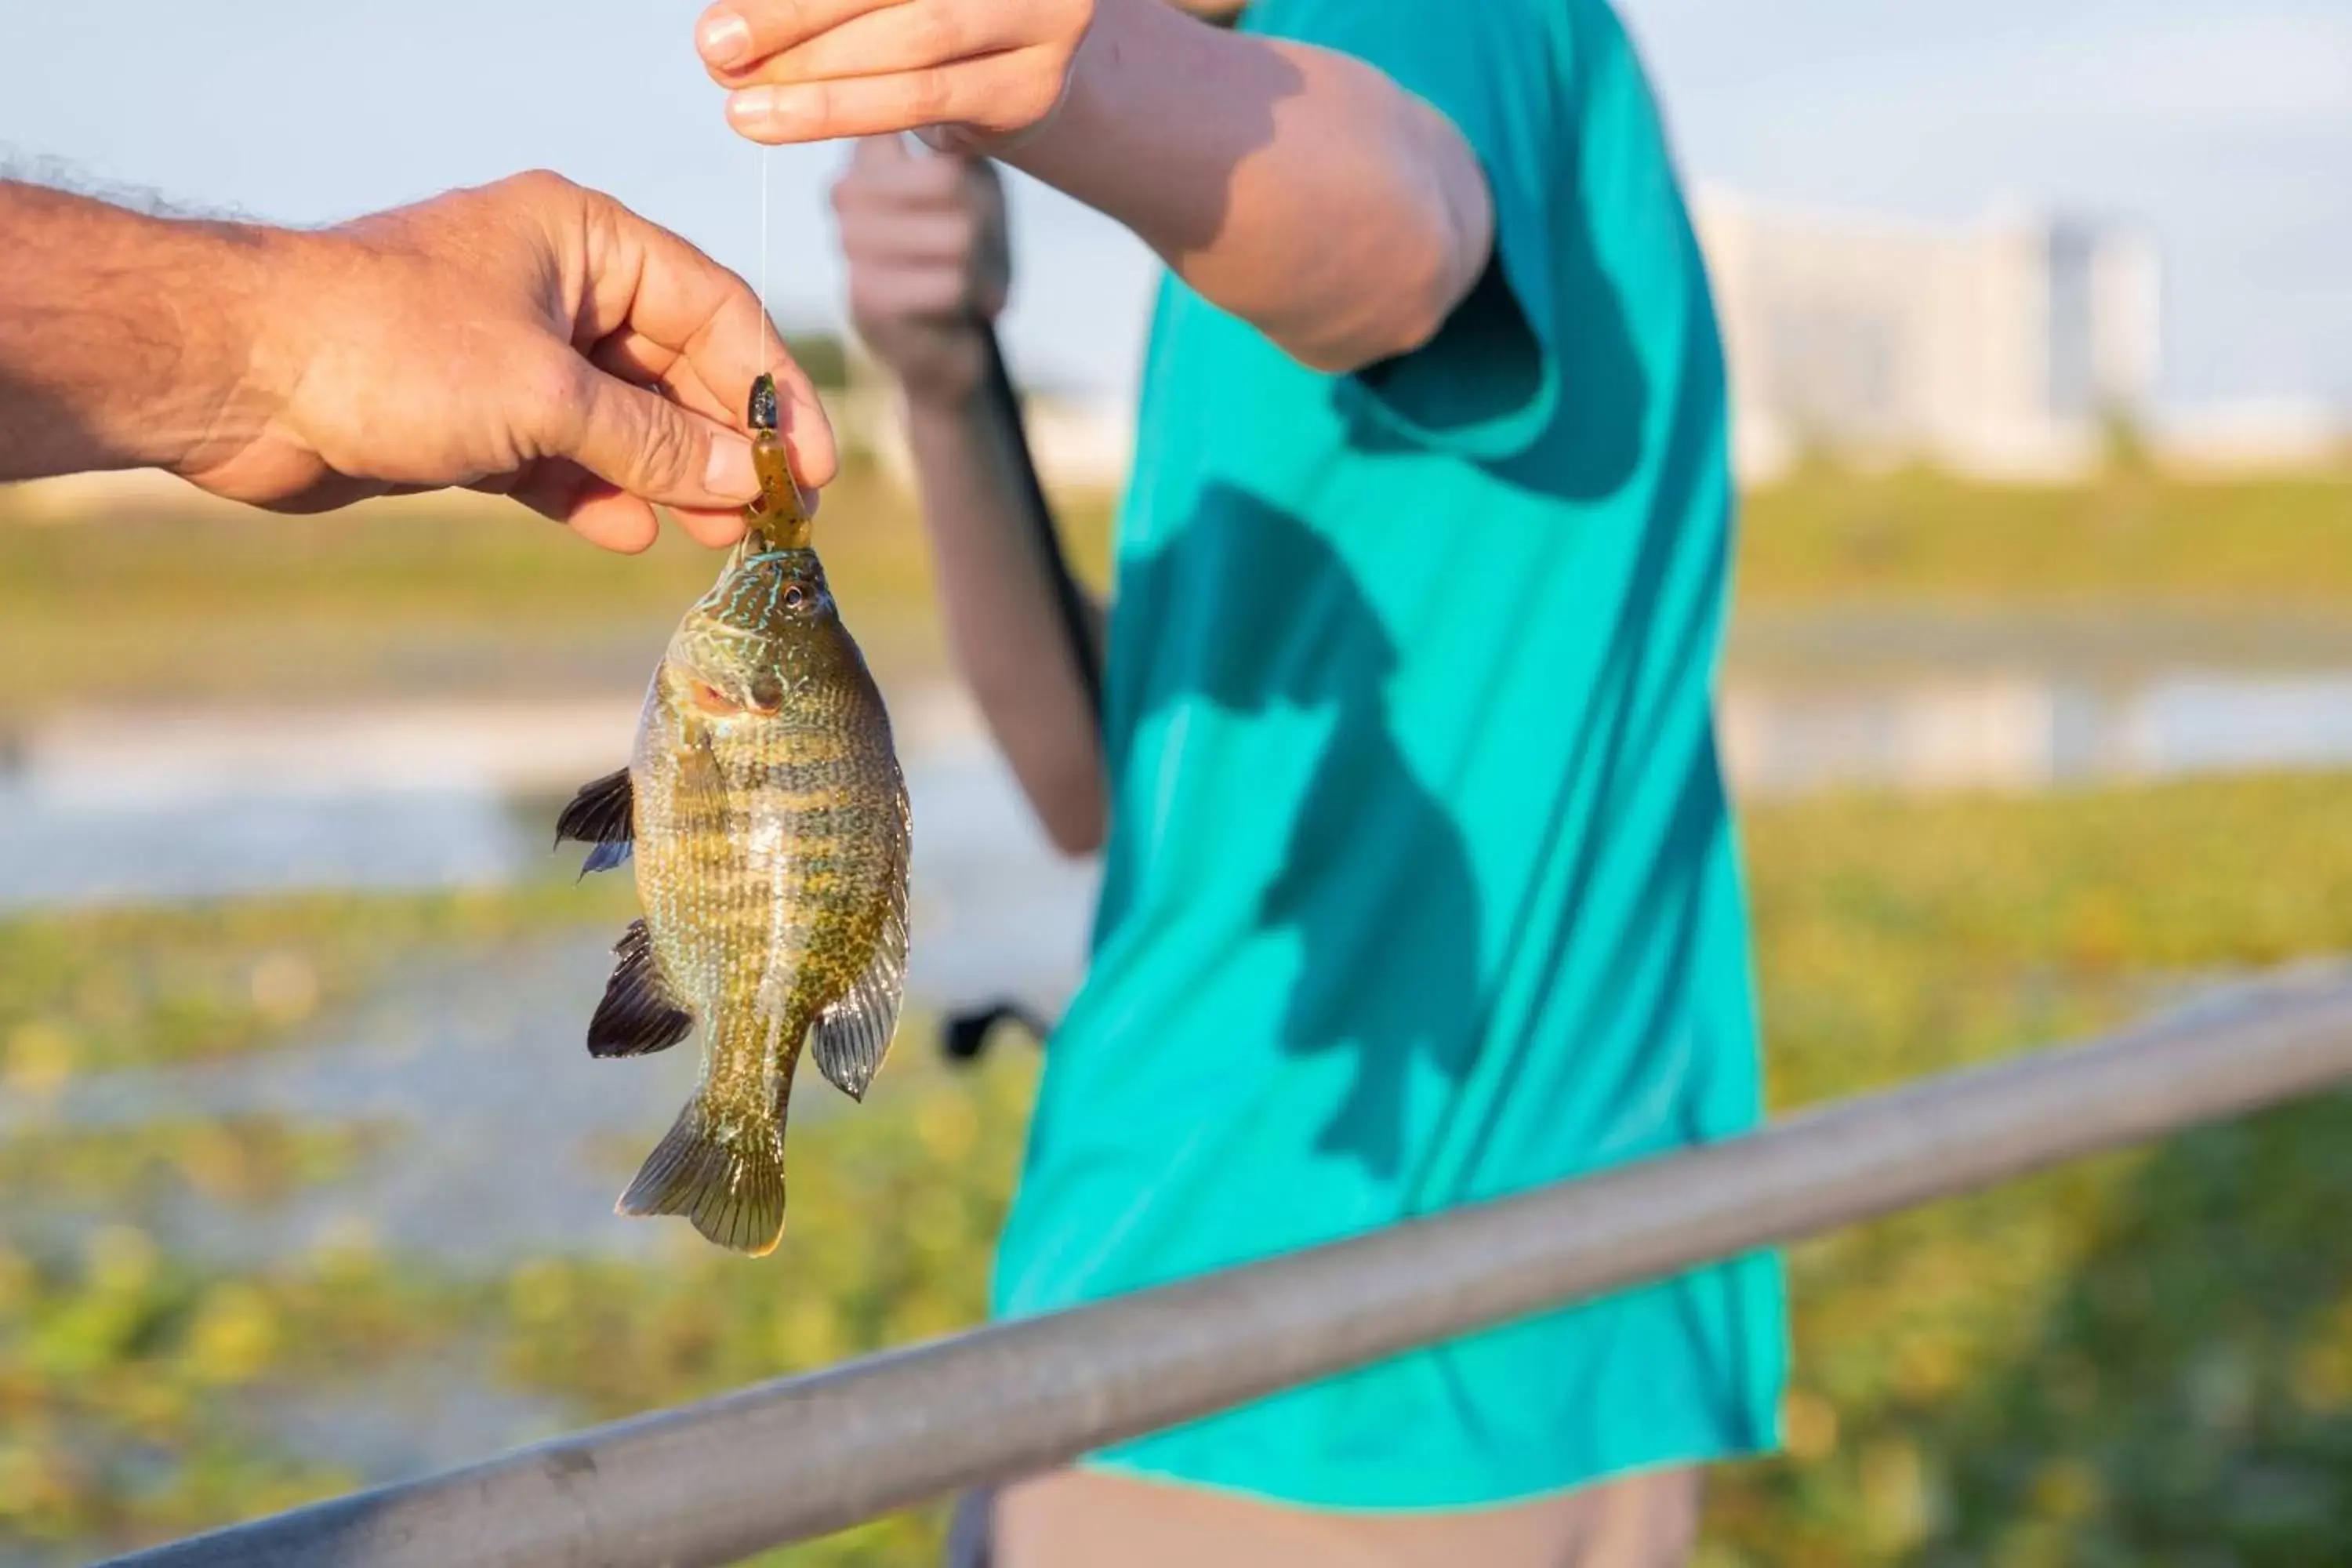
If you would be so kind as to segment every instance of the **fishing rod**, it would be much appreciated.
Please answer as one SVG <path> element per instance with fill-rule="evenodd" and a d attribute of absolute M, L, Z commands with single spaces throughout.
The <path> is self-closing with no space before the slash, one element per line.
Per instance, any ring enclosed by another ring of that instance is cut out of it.
<path fill-rule="evenodd" d="M 994 323 L 975 315 L 973 321 L 983 352 L 986 399 L 1005 430 L 1030 531 L 1047 571 L 1066 644 L 1087 701 L 1088 714 L 1099 744 L 1103 720 L 1102 670 L 1083 595 L 1070 565 L 1031 447 L 1021 401 L 1013 383 Z"/>
<path fill-rule="evenodd" d="M 1027 526 L 1048 576 L 1066 648 L 1082 689 L 1097 744 L 1101 743 L 1103 715 L 1102 671 L 1082 592 L 1073 572 L 1029 443 L 1024 416 L 992 321 L 975 314 L 971 321 L 983 352 L 983 397 L 1006 437 Z M 1039 1014 L 1017 1000 L 1003 1000 L 951 1014 L 942 1022 L 941 1052 L 951 1061 L 971 1063 L 981 1058 L 1000 1025 L 1015 1024 L 1043 1046 L 1054 1026 Z"/>
<path fill-rule="evenodd" d="M 1005 439 L 1026 527 L 1047 576 L 1065 646 L 1080 686 L 1098 748 L 1102 742 L 1104 702 L 1101 662 L 1082 589 L 1075 575 L 1036 463 L 1020 396 L 1014 385 L 994 321 L 975 310 L 969 320 L 983 354 L 983 401 Z M 1053 1026 L 1034 1010 L 1015 1000 L 1000 1000 L 991 1005 L 950 1014 L 943 1022 L 941 1049 L 950 1060 L 969 1063 L 980 1058 L 999 1025 L 1013 1023 L 1044 1044 Z"/>

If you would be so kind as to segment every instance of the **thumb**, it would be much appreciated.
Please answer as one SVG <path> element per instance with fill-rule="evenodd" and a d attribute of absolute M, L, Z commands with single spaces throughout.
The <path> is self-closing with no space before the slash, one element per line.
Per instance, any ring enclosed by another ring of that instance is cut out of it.
<path fill-rule="evenodd" d="M 739 508 L 757 497 L 760 486 L 746 437 L 577 360 L 571 390 L 548 433 L 548 455 L 569 458 L 627 493 L 663 506 L 712 510 Z"/>

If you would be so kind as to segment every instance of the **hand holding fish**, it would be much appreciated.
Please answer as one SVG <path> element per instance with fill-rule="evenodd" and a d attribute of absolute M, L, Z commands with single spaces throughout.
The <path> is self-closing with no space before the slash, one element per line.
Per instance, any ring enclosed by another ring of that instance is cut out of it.
<path fill-rule="evenodd" d="M 698 539 L 724 545 L 742 533 L 741 505 L 760 489 L 739 414 L 755 372 L 772 367 L 782 386 L 782 425 L 803 484 L 828 482 L 836 461 L 819 402 L 741 280 L 687 243 L 604 196 L 541 173 L 456 193 L 321 232 L 157 219 L 61 193 L 0 184 L 0 479 L 99 468 L 164 467 L 220 495 L 285 511 L 322 510 L 370 496 L 458 487 L 510 495 L 608 549 L 638 551 L 656 537 L 655 503 L 672 507 Z"/>

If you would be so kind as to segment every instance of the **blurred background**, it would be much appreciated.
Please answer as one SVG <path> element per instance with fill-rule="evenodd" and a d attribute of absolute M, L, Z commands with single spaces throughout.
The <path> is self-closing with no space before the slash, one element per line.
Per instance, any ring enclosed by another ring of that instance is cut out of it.
<path fill-rule="evenodd" d="M 604 188 L 753 273 L 762 180 L 776 204 L 773 298 L 853 447 L 823 540 L 847 616 L 890 693 L 919 820 L 913 1017 L 866 1107 L 813 1092 L 795 1104 L 793 1226 L 775 1258 L 748 1267 L 609 1205 L 687 1089 L 691 1060 L 593 1064 L 578 1044 L 633 896 L 548 848 L 559 801 L 624 758 L 644 677 L 713 561 L 672 541 L 640 561 L 607 559 L 517 509 L 421 500 L 316 521 L 247 515 L 138 475 L 0 490 L 0 1564 L 65 1562 L 972 1322 L 983 1308 L 986 1248 L 1016 1163 L 1034 1058 L 1003 1048 L 970 1074 L 937 1063 L 939 1012 L 1007 994 L 1054 1006 L 1078 971 L 1092 874 L 1046 853 L 949 677 L 884 390 L 844 342 L 824 191 L 836 150 L 760 154 L 730 138 L 688 45 L 694 6 L 417 0 L 400 7 L 114 5 L 13 7 L 0 24 L 0 142 L 19 174 L 204 210 L 312 224 L 541 164 Z M 2336 0 L 1988 0 L 1968 6 L 1628 0 L 1681 145 L 1733 355 L 1746 513 L 1720 722 L 1746 813 L 1775 1105 L 1788 1109 L 2098 1028 L 2269 967 L 2352 945 L 2352 13 Z M 2352 1554 L 2352 1100 L 2340 1096 L 1844 1234 L 1795 1252 L 1798 1354 L 1784 1458 L 1720 1474 L 1702 1564 L 2340 1564 Z M 1020 281 L 1006 339 L 1080 567 L 1101 583 L 1153 268 L 1115 228 L 1016 181 Z M 804 1565 L 927 1563 L 939 1519 L 919 1512 L 776 1557 Z"/>

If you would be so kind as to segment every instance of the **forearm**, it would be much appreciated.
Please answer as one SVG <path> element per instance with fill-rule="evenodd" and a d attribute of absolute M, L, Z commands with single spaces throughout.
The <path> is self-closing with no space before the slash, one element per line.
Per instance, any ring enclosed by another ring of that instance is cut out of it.
<path fill-rule="evenodd" d="M 1107 816 L 1107 795 L 1097 720 L 1067 639 L 1056 590 L 1056 567 L 1026 511 L 1028 500 L 1019 478 L 1020 436 L 983 392 L 951 401 L 909 398 L 908 429 L 935 560 L 950 649 L 986 721 L 1051 839 L 1066 854 L 1087 854 L 1101 846 Z M 1100 642 L 1100 611 L 1087 604 L 1088 635 Z"/>
<path fill-rule="evenodd" d="M 182 464 L 230 434 L 254 370 L 255 325 L 267 294 L 263 274 L 278 239 L 266 231 L 236 226 L 147 217 L 83 197 L 0 181 L 0 481 L 88 470 Z"/>
<path fill-rule="evenodd" d="M 1415 347 L 1432 336 L 1478 279 L 1493 244 L 1493 205 L 1475 154 L 1453 123 L 1369 65 L 1329 50 L 1217 30 L 1182 16 L 1163 0 L 1101 0 L 1060 111 L 1038 136 L 1006 153 L 1007 160 L 1128 225 L 1202 296 L 1257 326 L 1293 356 L 1319 370 L 1349 371 Z"/>

